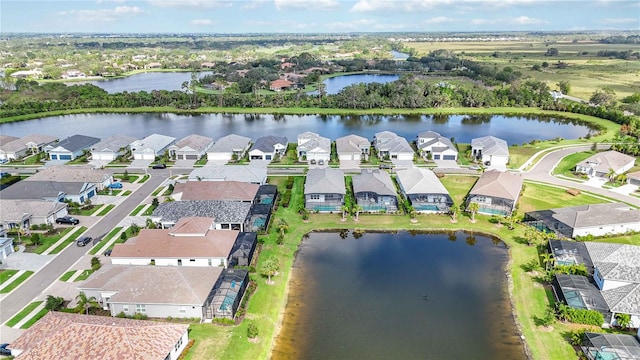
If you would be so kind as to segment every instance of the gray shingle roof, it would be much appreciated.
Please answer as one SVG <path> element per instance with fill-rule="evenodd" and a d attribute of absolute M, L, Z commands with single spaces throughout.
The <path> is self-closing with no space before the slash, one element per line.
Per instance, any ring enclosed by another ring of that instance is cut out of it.
<path fill-rule="evenodd" d="M 152 134 L 140 140 L 133 141 L 130 145 L 133 153 L 141 151 L 145 149 L 151 149 L 155 151 L 155 152 L 159 152 L 170 145 L 175 141 L 174 137 L 158 134 Z"/>
<path fill-rule="evenodd" d="M 341 170 L 333 168 L 315 168 L 309 170 L 306 177 L 304 192 L 305 194 L 346 194 L 346 188 L 344 174 Z"/>
<path fill-rule="evenodd" d="M 213 141 L 213 139 L 208 137 L 196 134 L 192 134 L 180 140 L 173 145 L 179 150 L 187 147 L 193 150 L 198 151 L 202 151 L 206 149 L 208 145 L 210 145 Z"/>
<path fill-rule="evenodd" d="M 67 207 L 67 204 L 54 201 L 34 200 L 11 200 L 2 198 L 0 201 L 0 222 L 4 221 L 19 220 L 26 214 L 38 217 L 45 217 Z"/>
<path fill-rule="evenodd" d="M 101 183 L 108 179 L 112 176 L 110 172 L 100 169 L 96 169 L 85 166 L 71 166 L 62 165 L 58 166 L 53 166 L 40 170 L 36 173 L 23 181 L 45 181 L 68 182 L 76 182 Z"/>
<path fill-rule="evenodd" d="M 80 193 L 85 185 L 85 182 L 64 182 L 66 183 L 50 181 L 20 181 L 1 191 L 0 192 L 0 198 L 5 199 L 34 199 L 57 198 L 61 192 L 70 195 L 71 195 Z"/>
<path fill-rule="evenodd" d="M 551 209 L 554 213 L 553 218 L 573 228 L 580 228 L 598 226 L 609 226 L 613 225 L 635 223 L 640 221 L 640 210 L 630 209 L 628 205 L 621 203 L 605 203 L 603 204 L 595 204 L 555 209 Z"/>
<path fill-rule="evenodd" d="M 55 148 L 60 147 L 65 149 L 71 152 L 75 152 L 81 150 L 90 148 L 94 144 L 98 143 L 100 140 L 99 138 L 91 137 L 83 135 L 74 135 L 62 140 L 54 145 Z"/>
<path fill-rule="evenodd" d="M 592 168 L 600 172 L 608 172 L 610 168 L 618 171 L 626 165 L 630 163 L 636 161 L 634 157 L 615 151 L 611 150 L 612 151 L 607 151 L 596 154 L 588 158 L 577 164 L 578 167 Z"/>
<path fill-rule="evenodd" d="M 402 185 L 402 187 L 407 195 L 428 194 L 449 194 L 447 190 L 437 177 L 431 170 L 420 168 L 409 168 L 409 169 L 397 171 L 397 179 Z"/>
<path fill-rule="evenodd" d="M 586 242 L 585 244 L 595 267 L 597 267 L 604 279 L 617 280 L 629 282 L 640 283 L 640 246 L 624 244 L 590 242 Z"/>
<path fill-rule="evenodd" d="M 390 140 L 383 145 L 378 148 L 381 150 L 386 150 L 392 153 L 414 153 L 413 149 L 406 139 L 402 137 L 397 137 Z"/>
<path fill-rule="evenodd" d="M 363 170 L 361 174 L 352 176 L 354 193 L 367 192 L 371 192 L 380 195 L 396 195 L 395 187 L 389 174 L 385 171 L 377 170 L 370 170 Z"/>
<path fill-rule="evenodd" d="M 636 315 L 640 315 L 640 284 L 636 283 L 602 291 L 601 293 L 612 312 L 619 313 Z"/>
<path fill-rule="evenodd" d="M 189 180 L 195 180 L 199 179 L 203 180 L 224 181 L 237 181 L 262 184 L 266 180 L 267 174 L 267 169 L 264 167 L 257 167 L 249 165 L 224 165 L 218 166 L 209 165 L 195 169 L 189 174 Z"/>
<path fill-rule="evenodd" d="M 251 203 L 227 201 L 205 200 L 193 200 L 189 201 L 175 201 L 160 204 L 153 212 L 152 216 L 161 218 L 164 221 L 171 221 L 176 222 L 182 218 L 187 217 L 206 217 L 215 219 L 215 223 L 243 223 L 246 218 L 251 206 Z"/>
<path fill-rule="evenodd" d="M 219 153 L 224 153 L 237 151 L 241 151 L 247 147 L 251 140 L 250 138 L 233 134 L 231 134 L 218 139 L 214 144 L 208 151 L 212 153 L 221 152 Z"/>
<path fill-rule="evenodd" d="M 369 148 L 370 144 L 369 140 L 363 137 L 356 135 L 352 134 L 336 139 L 336 149 L 338 154 L 342 154 L 361 153 L 362 148 Z"/>
<path fill-rule="evenodd" d="M 517 200 L 523 184 L 523 179 L 521 175 L 508 172 L 503 172 L 495 170 L 490 170 L 484 172 L 471 190 L 469 194 L 487 196 L 512 200 Z"/>
<path fill-rule="evenodd" d="M 319 151 L 323 151 L 329 153 L 331 152 L 331 140 L 328 138 L 320 136 L 317 134 L 308 132 L 298 135 L 298 143 L 301 144 L 297 146 L 297 151 L 305 151 L 309 152 L 313 150 Z"/>
<path fill-rule="evenodd" d="M 259 150 L 263 152 L 274 152 L 276 144 L 281 144 L 286 147 L 288 143 L 287 137 L 283 137 L 277 136 L 270 135 L 258 138 L 251 148 L 251 150 Z"/>
<path fill-rule="evenodd" d="M 133 137 L 119 134 L 114 135 L 110 136 L 95 144 L 91 147 L 91 151 L 95 151 L 99 152 L 104 151 L 108 151 L 117 152 L 121 149 L 129 146 L 133 142 L 137 140 Z"/>
<path fill-rule="evenodd" d="M 505 140 L 492 136 L 485 136 L 481 137 L 472 139 L 471 144 L 472 149 L 481 149 L 483 155 L 509 156 L 509 151 L 507 142 Z"/>

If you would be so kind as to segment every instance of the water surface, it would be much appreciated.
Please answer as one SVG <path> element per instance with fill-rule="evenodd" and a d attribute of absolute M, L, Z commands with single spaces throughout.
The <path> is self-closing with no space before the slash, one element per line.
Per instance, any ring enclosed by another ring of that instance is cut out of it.
<path fill-rule="evenodd" d="M 302 243 L 295 261 L 282 330 L 277 339 L 272 359 L 511 359 L 526 359 L 522 342 L 516 330 L 508 295 L 505 271 L 508 255 L 505 245 L 488 237 L 460 232 L 448 234 L 417 234 L 366 233 L 358 240 L 349 235 L 344 239 L 337 233 L 311 233 Z"/>

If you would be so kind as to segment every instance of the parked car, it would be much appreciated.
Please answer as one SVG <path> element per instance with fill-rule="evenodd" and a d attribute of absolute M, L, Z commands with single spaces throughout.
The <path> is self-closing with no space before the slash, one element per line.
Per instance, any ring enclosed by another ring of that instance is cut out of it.
<path fill-rule="evenodd" d="M 110 184 L 109 185 L 108 187 L 112 189 L 122 189 L 123 187 L 122 183 L 120 182 L 114 182 Z"/>
<path fill-rule="evenodd" d="M 7 356 L 11 356 L 11 350 L 9 349 L 7 349 L 8 343 L 4 343 L 0 345 L 0 355 Z"/>
<path fill-rule="evenodd" d="M 5 159 L 0 159 L 0 164 L 4 164 L 8 163 L 9 160 Z"/>
<path fill-rule="evenodd" d="M 79 224 L 79 219 L 69 216 L 65 216 L 56 219 L 56 224 L 68 224 L 75 225 Z"/>
<path fill-rule="evenodd" d="M 166 168 L 166 164 L 162 163 L 158 164 L 156 164 L 151 167 L 154 169 L 164 169 Z"/>
<path fill-rule="evenodd" d="M 107 249 L 109 250 L 104 251 L 103 255 L 106 256 L 110 256 L 112 252 L 112 249 Z"/>
<path fill-rule="evenodd" d="M 380 164 L 379 167 L 379 169 L 392 169 L 393 167 L 393 165 L 391 164 Z"/>
<path fill-rule="evenodd" d="M 324 161 L 325 160 L 322 159 L 318 160 L 318 165 L 324 165 Z"/>
<path fill-rule="evenodd" d="M 10 176 L 11 175 L 7 172 L 0 172 L 0 178 L 2 178 L 6 176 Z"/>
<path fill-rule="evenodd" d="M 81 246 L 79 247 L 85 246 L 93 241 L 91 237 L 84 237 L 78 240 L 77 241 L 77 246 Z"/>
<path fill-rule="evenodd" d="M 316 164 L 316 160 L 315 159 L 311 159 L 310 162 L 311 165 L 315 165 Z"/>

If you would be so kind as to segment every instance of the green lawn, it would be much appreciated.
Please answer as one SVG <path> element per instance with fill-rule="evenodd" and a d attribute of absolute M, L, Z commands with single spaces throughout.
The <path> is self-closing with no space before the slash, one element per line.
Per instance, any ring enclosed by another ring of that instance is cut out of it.
<path fill-rule="evenodd" d="M 154 197 L 159 195 L 157 194 L 161 194 L 160 193 L 164 188 L 164 186 L 161 186 L 157 188 L 152 192 L 151 196 L 153 196 Z"/>
<path fill-rule="evenodd" d="M 133 193 L 132 192 L 131 190 L 127 190 L 120 196 L 127 196 Z"/>
<path fill-rule="evenodd" d="M 518 209 L 521 214 L 529 211 L 550 209 L 554 208 L 574 206 L 589 204 L 606 203 L 607 201 L 590 195 L 590 194 L 582 192 L 575 196 L 567 193 L 566 189 L 549 186 L 536 183 L 525 182 L 524 189 L 518 202 Z"/>
<path fill-rule="evenodd" d="M 591 151 L 581 152 L 572 154 L 567 156 L 562 159 L 553 171 L 553 175 L 561 175 L 569 177 L 577 177 L 572 173 L 575 168 L 576 164 L 582 161 L 595 154 L 595 152 Z"/>
<path fill-rule="evenodd" d="M 111 239 L 123 228 L 121 227 L 117 227 L 113 229 L 89 251 L 89 254 L 94 255 L 98 252 L 103 245 Z"/>
<path fill-rule="evenodd" d="M 44 308 L 43 308 L 31 318 L 23 324 L 20 328 L 21 329 L 28 329 L 40 319 L 46 315 L 49 311 L 48 309 Z"/>
<path fill-rule="evenodd" d="M 140 183 L 141 184 L 146 182 L 150 177 L 150 175 L 146 174 L 144 175 L 143 175 L 141 180 L 137 183 Z"/>
<path fill-rule="evenodd" d="M 105 215 L 114 208 L 115 208 L 115 205 L 113 204 L 108 204 L 110 205 L 103 206 L 103 207 L 97 214 L 97 216 L 103 216 Z"/>
<path fill-rule="evenodd" d="M 27 246 L 27 251 L 31 250 L 35 253 L 40 254 L 45 251 L 51 246 L 59 240 L 73 229 L 73 227 L 64 228 L 64 229 L 55 235 L 51 236 L 44 236 L 44 234 L 40 234 L 41 245 L 40 245 L 34 249 Z M 26 243 L 30 243 L 30 238 L 22 238 Z"/>
<path fill-rule="evenodd" d="M 140 205 L 139 205 L 131 212 L 129 216 L 136 216 L 146 205 L 147 204 L 142 204 Z"/>
<path fill-rule="evenodd" d="M 19 270 L 0 270 L 0 284 L 1 284 L 11 279 L 18 271 Z"/>
<path fill-rule="evenodd" d="M 92 205 L 88 208 L 75 208 L 69 207 L 69 214 L 72 215 L 90 216 L 92 215 L 100 209 L 102 208 L 102 205 Z"/>
<path fill-rule="evenodd" d="M 85 269 L 87 270 L 82 270 L 82 273 L 74 279 L 74 282 L 77 282 L 86 280 L 94 271 L 93 269 Z"/>
<path fill-rule="evenodd" d="M 9 320 L 5 325 L 9 327 L 13 327 L 14 326 L 18 323 L 27 315 L 37 308 L 39 305 L 43 303 L 43 301 L 37 301 L 29 304 L 18 313 Z"/>
<path fill-rule="evenodd" d="M 52 254 L 56 254 L 63 250 L 64 249 L 70 244 L 75 242 L 87 229 L 87 228 L 83 226 L 73 234 L 67 238 L 64 242 L 60 244 L 49 253 Z"/>
<path fill-rule="evenodd" d="M 16 278 L 10 283 L 7 286 L 0 290 L 0 293 L 8 293 L 10 292 L 17 287 L 22 283 L 28 279 L 34 272 L 32 271 L 26 271 Z"/>
<path fill-rule="evenodd" d="M 59 279 L 61 281 L 65 282 L 69 280 L 76 272 L 78 270 L 71 270 L 62 275 Z"/>
<path fill-rule="evenodd" d="M 544 149 L 539 144 L 533 145 L 528 144 L 521 146 L 513 146 L 513 145 L 509 147 L 509 162 L 508 167 L 512 169 L 516 169 L 520 167 L 536 153 Z"/>
<path fill-rule="evenodd" d="M 463 204 L 464 200 L 468 193 L 475 183 L 477 181 L 478 177 L 463 175 L 450 175 L 448 174 L 443 177 L 439 179 L 445 187 L 449 192 L 455 204 L 459 205 Z"/>

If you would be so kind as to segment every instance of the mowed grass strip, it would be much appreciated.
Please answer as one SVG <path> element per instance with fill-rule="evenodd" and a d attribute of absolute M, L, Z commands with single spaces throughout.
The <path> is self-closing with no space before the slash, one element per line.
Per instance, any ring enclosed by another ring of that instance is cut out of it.
<path fill-rule="evenodd" d="M 98 216 L 103 216 L 105 215 L 114 208 L 115 208 L 115 206 L 114 204 L 111 204 L 107 205 L 102 209 L 100 211 L 97 215 Z"/>
<path fill-rule="evenodd" d="M 35 272 L 31 271 L 26 271 L 13 280 L 7 286 L 0 290 L 0 293 L 8 293 L 10 292 L 21 284 L 29 278 Z"/>
<path fill-rule="evenodd" d="M 40 239 L 42 243 L 42 244 L 37 247 L 34 251 L 34 253 L 39 254 L 41 254 L 54 244 L 73 229 L 73 227 L 68 227 L 63 230 L 59 233 L 55 235 L 51 236 L 45 236 L 41 235 Z"/>
<path fill-rule="evenodd" d="M 26 306 L 19 312 L 8 321 L 5 325 L 9 327 L 12 327 L 19 323 L 24 317 L 36 309 L 39 305 L 43 303 L 43 301 L 37 301 L 31 303 Z"/>
<path fill-rule="evenodd" d="M 48 313 L 50 311 L 48 310 L 49 309 L 43 308 L 20 327 L 20 329 L 27 329 L 29 328 Z"/>
<path fill-rule="evenodd" d="M 76 241 L 87 229 L 87 228 L 83 226 L 73 234 L 51 251 L 50 254 L 56 254 L 63 250 L 64 249 L 70 244 Z"/>
<path fill-rule="evenodd" d="M 68 271 L 59 278 L 59 280 L 65 282 L 69 280 L 76 272 L 78 270 L 70 270 L 72 271 Z"/>
<path fill-rule="evenodd" d="M 3 270 L 1 271 L 0 272 L 0 284 L 2 284 L 7 281 L 11 279 L 17 272 L 18 274 L 18 270 Z"/>
<path fill-rule="evenodd" d="M 139 205 L 131 212 L 129 216 L 137 216 L 137 215 L 146 205 L 147 204 L 143 204 Z"/>
<path fill-rule="evenodd" d="M 115 236 L 123 227 L 117 227 L 113 229 L 101 240 L 95 245 L 93 247 L 89 252 L 89 254 L 94 255 L 98 252 L 103 245 Z"/>
<path fill-rule="evenodd" d="M 553 171 L 553 175 L 561 175 L 570 177 L 574 177 L 573 171 L 578 163 L 588 158 L 597 152 L 591 151 L 582 152 L 571 154 L 561 159 L 561 160 Z"/>

